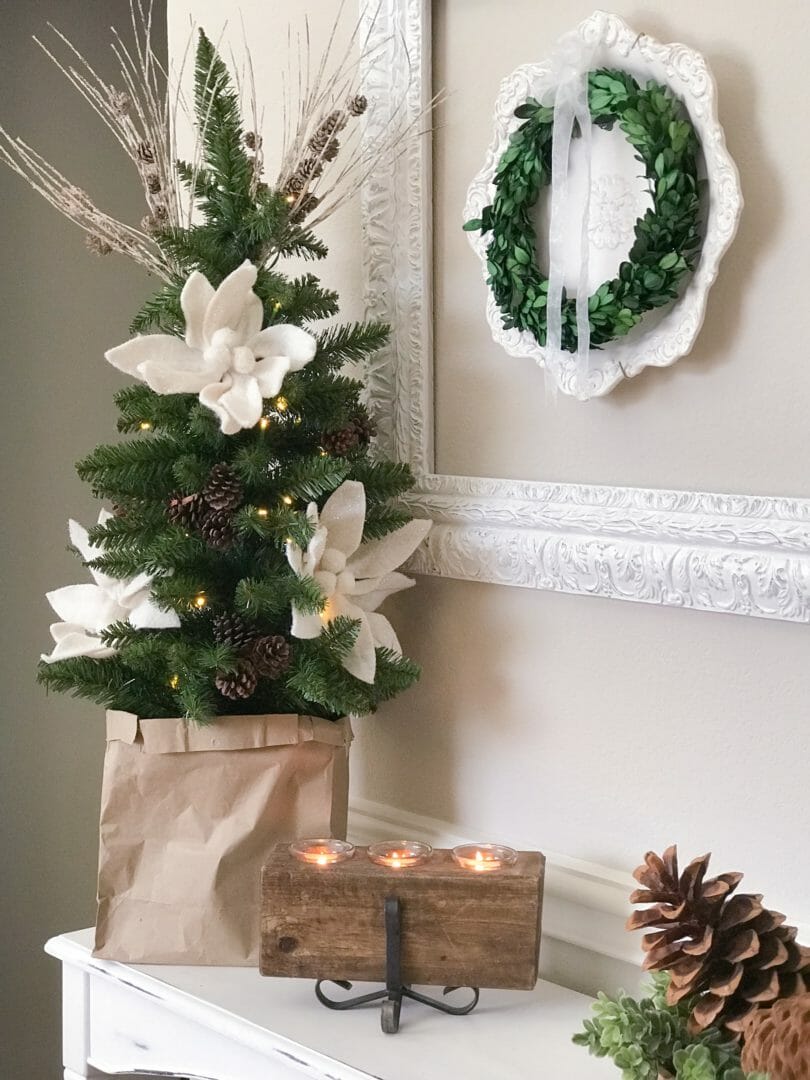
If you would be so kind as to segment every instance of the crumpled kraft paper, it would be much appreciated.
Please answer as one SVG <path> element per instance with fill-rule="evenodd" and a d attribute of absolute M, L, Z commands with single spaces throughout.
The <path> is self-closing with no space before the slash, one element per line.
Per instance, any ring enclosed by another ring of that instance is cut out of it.
<path fill-rule="evenodd" d="M 273 844 L 301 837 L 331 836 L 345 838 L 348 792 L 348 753 L 352 735 L 348 719 L 335 722 L 295 714 L 219 717 L 207 726 L 195 726 L 182 719 L 141 719 L 127 712 L 111 711 L 107 713 L 107 739 L 101 801 L 97 924 L 94 956 L 132 963 L 258 965 L 260 928 L 260 870 Z"/>

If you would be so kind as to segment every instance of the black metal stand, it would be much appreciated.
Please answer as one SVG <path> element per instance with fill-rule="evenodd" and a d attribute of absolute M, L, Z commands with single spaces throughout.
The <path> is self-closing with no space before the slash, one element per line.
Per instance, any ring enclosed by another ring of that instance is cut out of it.
<path fill-rule="evenodd" d="M 401 982 L 401 904 L 398 897 L 392 896 L 385 900 L 386 956 L 386 988 L 339 1001 L 329 998 L 322 989 L 323 982 L 331 982 L 345 990 L 352 989 L 352 983 L 341 980 L 318 980 L 315 987 L 315 993 L 319 1001 L 328 1008 L 335 1010 L 347 1010 L 381 1000 L 381 1026 L 384 1033 L 396 1033 L 399 1029 L 401 1007 L 403 998 L 408 998 L 450 1015 L 464 1015 L 470 1013 L 479 1001 L 479 988 L 469 987 L 473 995 L 472 1001 L 463 1006 L 454 1006 L 419 993 Z M 445 996 L 462 987 L 444 987 Z"/>

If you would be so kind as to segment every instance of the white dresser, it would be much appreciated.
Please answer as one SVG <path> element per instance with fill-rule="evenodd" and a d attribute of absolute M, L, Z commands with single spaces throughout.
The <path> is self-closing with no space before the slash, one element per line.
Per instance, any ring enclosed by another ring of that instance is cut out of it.
<path fill-rule="evenodd" d="M 256 970 L 244 968 L 132 966 L 92 958 L 92 930 L 84 930 L 51 938 L 45 949 L 63 964 L 64 1080 L 104 1077 L 109 1074 L 216 1080 L 458 1080 L 605 1080 L 619 1076 L 609 1062 L 594 1059 L 570 1040 L 589 1010 L 589 997 L 542 981 L 533 992 L 483 990 L 477 1010 L 464 1017 L 447 1016 L 412 1002 L 404 1002 L 400 1033 L 388 1036 L 381 1032 L 378 1006 L 341 1013 L 328 1010 L 315 1000 L 312 981 L 262 978 Z"/>

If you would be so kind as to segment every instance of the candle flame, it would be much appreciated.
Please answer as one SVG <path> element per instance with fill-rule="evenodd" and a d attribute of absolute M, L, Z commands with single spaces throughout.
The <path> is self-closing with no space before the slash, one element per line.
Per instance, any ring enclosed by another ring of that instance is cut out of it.
<path fill-rule="evenodd" d="M 327 855 L 322 853 L 317 856 L 317 860 L 318 865 L 325 865 L 329 862 Z"/>

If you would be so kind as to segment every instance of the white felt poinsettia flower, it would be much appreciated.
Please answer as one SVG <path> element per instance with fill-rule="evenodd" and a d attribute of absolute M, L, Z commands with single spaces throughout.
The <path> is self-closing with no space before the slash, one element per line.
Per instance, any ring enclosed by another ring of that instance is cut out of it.
<path fill-rule="evenodd" d="M 315 356 L 316 340 L 311 334 L 291 324 L 278 324 L 262 329 L 263 309 L 260 299 L 252 290 L 257 277 L 257 268 L 247 260 L 223 280 L 216 291 L 203 274 L 195 270 L 184 284 L 180 299 L 186 326 L 184 339 L 164 334 L 139 335 L 104 354 L 111 365 L 143 381 L 158 394 L 197 393 L 202 404 L 217 413 L 223 434 L 231 435 L 260 422 L 264 399 L 278 395 L 287 372 L 301 370 Z"/>
<path fill-rule="evenodd" d="M 103 658 L 113 655 L 115 650 L 101 642 L 100 633 L 115 621 L 127 621 L 137 629 L 177 628 L 181 623 L 176 613 L 160 610 L 151 598 L 151 586 L 154 576 L 145 573 L 129 579 L 116 579 L 90 567 L 95 582 L 64 587 L 48 593 L 47 599 L 61 620 L 50 627 L 55 644 L 53 651 L 41 658 L 46 662 L 81 656 Z M 103 549 L 90 543 L 87 531 L 72 519 L 69 523 L 69 538 L 87 563 L 103 554 Z M 102 525 L 113 516 L 102 509 L 97 522 Z"/>
<path fill-rule="evenodd" d="M 305 613 L 293 608 L 292 635 L 304 640 L 318 637 L 328 623 L 340 615 L 361 623 L 353 649 L 343 659 L 343 667 L 363 682 L 373 683 L 376 675 L 375 647 L 383 647 L 400 654 L 399 642 L 389 620 L 376 610 L 388 595 L 414 585 L 413 579 L 395 571 L 416 549 L 429 531 L 432 522 L 416 519 L 378 540 L 361 543 L 367 510 L 363 483 L 345 480 L 327 500 L 319 514 L 316 502 L 308 505 L 307 516 L 316 530 L 305 551 L 292 541 L 287 544 L 288 562 L 297 575 L 314 577 L 327 600 L 321 613 Z"/>

